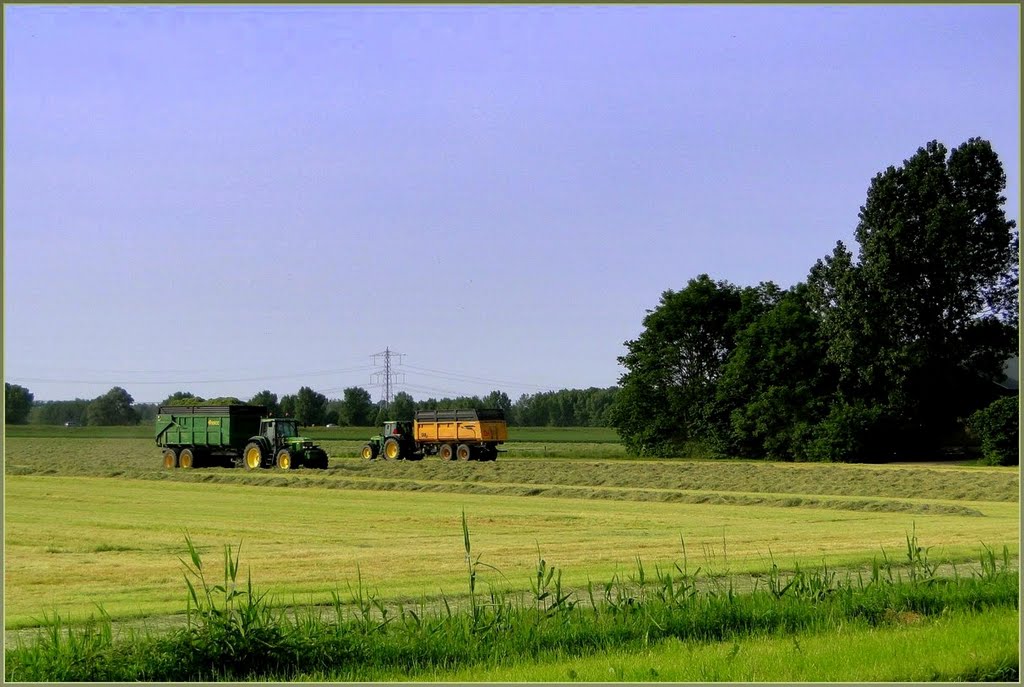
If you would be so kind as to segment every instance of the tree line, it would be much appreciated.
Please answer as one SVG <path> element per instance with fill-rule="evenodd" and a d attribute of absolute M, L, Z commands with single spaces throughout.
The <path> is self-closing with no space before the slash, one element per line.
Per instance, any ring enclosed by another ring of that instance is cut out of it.
<path fill-rule="evenodd" d="M 931 457 L 944 444 L 961 442 L 965 425 L 981 433 L 995 427 L 1005 443 L 1018 435 L 1017 395 L 1000 387 L 1005 362 L 1018 351 L 1018 232 L 1003 210 L 1006 175 L 989 142 L 974 137 L 952 151 L 933 140 L 898 167 L 891 166 L 872 179 L 854 234 L 859 248 L 856 255 L 840 241 L 831 254 L 815 262 L 805 281 L 785 290 L 770 282 L 742 287 L 702 274 L 688 281 L 682 291 L 665 290 L 657 307 L 644 318 L 641 336 L 625 343 L 627 351 L 619 360 L 626 369 L 611 420 L 632 455 L 688 455 L 760 457 L 779 460 L 869 461 Z M 997 461 L 1018 462 L 1015 448 Z"/>
<path fill-rule="evenodd" d="M 266 406 L 270 415 L 296 418 L 304 425 L 374 426 L 388 420 L 411 420 L 418 410 L 433 410 L 501 408 L 512 426 L 609 426 L 617 388 L 566 389 L 522 395 L 514 403 L 504 391 L 495 390 L 484 396 L 468 396 L 433 398 L 417 401 L 407 392 L 398 392 L 389 405 L 374 401 L 369 391 L 360 387 L 344 388 L 342 397 L 331 399 L 309 387 L 303 386 L 294 394 L 278 395 L 264 389 L 246 400 L 233 397 L 206 398 L 187 391 L 177 391 L 158 403 L 136 403 L 126 390 L 118 386 L 94 399 L 34 402 L 32 393 L 27 388 L 7 383 L 6 388 L 6 424 L 75 425 L 134 425 L 155 420 L 159 406 L 206 404 L 210 405 L 247 404 Z"/>

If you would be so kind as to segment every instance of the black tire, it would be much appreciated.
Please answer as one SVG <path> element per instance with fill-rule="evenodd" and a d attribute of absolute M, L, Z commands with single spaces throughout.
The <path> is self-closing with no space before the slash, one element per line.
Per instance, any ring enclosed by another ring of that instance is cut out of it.
<path fill-rule="evenodd" d="M 366 443 L 362 448 L 360 454 L 363 459 L 370 461 L 376 459 L 378 451 L 376 444 Z"/>
<path fill-rule="evenodd" d="M 178 455 L 174 448 L 167 447 L 162 452 L 163 465 L 165 469 L 174 469 L 178 467 Z"/>
<path fill-rule="evenodd" d="M 196 465 L 195 454 L 191 448 L 185 448 L 181 450 L 178 459 L 179 468 L 186 469 L 194 468 Z"/>
<path fill-rule="evenodd" d="M 257 442 L 250 442 L 245 448 L 243 452 L 242 461 L 243 467 L 249 470 L 255 470 L 264 467 L 264 458 L 262 446 Z"/>
<path fill-rule="evenodd" d="M 454 455 L 454 450 L 450 444 L 442 444 L 438 452 L 442 460 L 447 461 L 451 461 Z"/>
<path fill-rule="evenodd" d="M 382 454 L 385 460 L 396 460 L 402 458 L 402 450 L 399 441 L 393 438 L 388 438 L 384 443 L 382 447 Z"/>
<path fill-rule="evenodd" d="M 469 446 L 465 444 L 460 444 L 456 450 L 456 456 L 459 461 L 466 461 L 470 460 L 473 455 L 473 453 Z"/>
<path fill-rule="evenodd" d="M 292 454 L 290 450 L 286 448 L 282 448 L 277 453 L 275 459 L 275 464 L 278 469 L 285 470 L 289 470 L 298 467 L 298 462 Z"/>

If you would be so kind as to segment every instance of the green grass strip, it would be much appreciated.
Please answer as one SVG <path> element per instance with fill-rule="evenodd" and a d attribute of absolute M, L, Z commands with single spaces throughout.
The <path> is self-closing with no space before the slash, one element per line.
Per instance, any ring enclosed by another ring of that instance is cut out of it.
<path fill-rule="evenodd" d="M 1019 677 L 1019 611 L 1010 607 L 979 613 L 948 613 L 930 621 L 910 614 L 888 626 L 873 627 L 865 623 L 850 623 L 830 632 L 756 636 L 716 642 L 670 639 L 649 646 L 580 657 L 549 656 L 517 660 L 507 665 L 476 665 L 456 670 L 430 670 L 411 675 L 406 672 L 382 672 L 366 678 L 378 681 L 491 682 L 658 682 L 888 682 L 1017 681 Z M 336 677 L 330 674 L 301 675 L 295 679 L 331 681 Z"/>
<path fill-rule="evenodd" d="M 978 575 L 941 579 L 914 536 L 907 535 L 909 571 L 895 579 L 879 564 L 866 576 L 838 576 L 827 568 L 783 574 L 774 564 L 757 590 L 740 595 L 728 581 L 705 580 L 680 568 L 649 574 L 638 559 L 635 574 L 588 588 L 584 596 L 562 588 L 562 572 L 539 558 L 529 597 L 509 597 L 478 586 L 478 573 L 489 566 L 474 555 L 464 515 L 462 523 L 469 595 L 460 608 L 449 604 L 393 609 L 369 592 L 360 580 L 347 603 L 336 596 L 331 618 L 315 607 L 291 616 L 274 607 L 266 595 L 237 580 L 240 564 L 237 550 L 225 546 L 223 569 L 209 569 L 189 537 L 187 557 L 180 559 L 186 574 L 188 627 L 160 636 L 114 636 L 108 615 L 85 627 L 65 628 L 56 616 L 47 624 L 37 642 L 5 651 L 8 681 L 104 681 L 291 680 L 311 674 L 341 681 L 366 681 L 393 674 L 434 676 L 477 666 L 512 667 L 558 654 L 561 661 L 611 653 L 641 652 L 670 640 L 691 644 L 787 636 L 799 652 L 800 636 L 834 635 L 832 641 L 852 627 L 867 633 L 872 628 L 945 622 L 956 613 L 1019 609 L 1019 574 L 1009 568 L 1008 551 L 985 550 Z M 980 675 L 1017 669 L 986 654 L 956 671 L 974 670 Z M 625 663 L 614 679 L 627 680 Z M 700 679 L 729 679 L 704 675 Z"/>

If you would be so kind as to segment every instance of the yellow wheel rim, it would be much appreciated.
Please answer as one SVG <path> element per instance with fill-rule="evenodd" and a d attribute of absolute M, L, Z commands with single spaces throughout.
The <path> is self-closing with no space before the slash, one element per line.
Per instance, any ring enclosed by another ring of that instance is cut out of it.
<path fill-rule="evenodd" d="M 186 451 L 181 454 L 179 461 L 180 468 L 192 468 L 192 453 Z"/>
<path fill-rule="evenodd" d="M 290 454 L 285 452 L 278 455 L 278 464 L 279 468 L 286 470 L 290 468 L 291 465 Z"/>
<path fill-rule="evenodd" d="M 385 445 L 385 452 L 388 459 L 395 459 L 399 454 L 399 447 L 397 443 L 392 442 Z"/>
<path fill-rule="evenodd" d="M 372 459 L 372 448 L 368 446 L 364 446 L 362 450 L 362 457 L 367 460 Z"/>
<path fill-rule="evenodd" d="M 174 467 L 174 454 L 169 452 L 164 454 L 164 467 L 169 469 Z"/>
<path fill-rule="evenodd" d="M 259 449 L 254 447 L 247 452 L 246 459 L 247 466 L 251 469 L 257 469 L 260 465 L 260 453 Z"/>

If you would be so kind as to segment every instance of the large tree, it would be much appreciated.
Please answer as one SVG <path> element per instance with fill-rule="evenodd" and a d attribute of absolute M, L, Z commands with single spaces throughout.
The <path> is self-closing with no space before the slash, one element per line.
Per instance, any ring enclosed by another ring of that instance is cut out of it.
<path fill-rule="evenodd" d="M 34 397 L 32 393 L 26 388 L 16 384 L 5 383 L 5 424 L 23 424 L 28 421 L 29 414 L 32 408 Z"/>
<path fill-rule="evenodd" d="M 303 425 L 319 425 L 324 424 L 323 420 L 328 400 L 324 394 L 315 391 L 309 387 L 302 386 L 296 395 L 294 410 L 296 419 Z"/>
<path fill-rule="evenodd" d="M 363 427 L 368 426 L 375 420 L 377 409 L 372 400 L 371 394 L 365 389 L 358 387 L 344 388 L 339 420 L 346 425 Z"/>
<path fill-rule="evenodd" d="M 268 390 L 262 390 L 249 399 L 249 404 L 266 407 L 269 417 L 276 417 L 280 415 L 280 406 L 278 402 L 278 396 Z"/>
<path fill-rule="evenodd" d="M 988 142 L 974 137 L 948 154 L 943 144 L 932 141 L 898 167 L 890 167 L 872 179 L 855 234 L 860 248 L 857 258 L 840 242 L 831 256 L 815 264 L 810 276 L 830 360 L 838 370 L 837 422 L 845 422 L 842 408 L 859 409 L 849 415 L 854 428 L 831 428 L 840 434 L 870 433 L 874 440 L 860 442 L 863 451 L 886 451 L 929 446 L 976 406 L 977 400 L 961 390 L 979 378 L 995 381 L 1001 377 L 1001 364 L 1017 347 L 1018 236 L 1015 222 L 1006 218 L 1003 208 L 1006 179 L 1001 163 Z"/>
<path fill-rule="evenodd" d="M 133 407 L 134 400 L 127 391 L 120 387 L 113 387 L 111 390 L 93 400 L 88 407 L 87 415 L 88 425 L 133 425 L 138 423 L 138 416 Z"/>
<path fill-rule="evenodd" d="M 627 353 L 618 360 L 628 370 L 620 379 L 621 390 L 617 396 L 611 419 L 630 453 L 640 455 L 673 455 L 685 451 L 690 442 L 712 440 L 711 404 L 725 361 L 734 347 L 737 334 L 774 304 L 782 294 L 776 285 L 768 282 L 757 287 L 740 288 L 724 281 L 714 281 L 705 273 L 689 281 L 684 290 L 663 292 L 659 307 L 648 313 L 643 322 L 644 330 L 636 340 L 626 341 Z"/>

